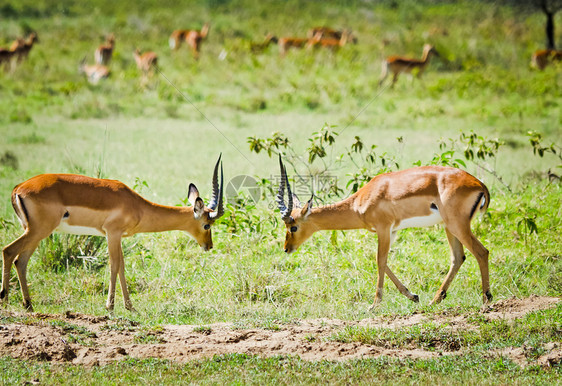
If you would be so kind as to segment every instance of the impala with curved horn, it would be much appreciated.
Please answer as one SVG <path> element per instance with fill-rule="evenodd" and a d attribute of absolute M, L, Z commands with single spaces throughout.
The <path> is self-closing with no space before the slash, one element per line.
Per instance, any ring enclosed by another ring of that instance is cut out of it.
<path fill-rule="evenodd" d="M 447 276 L 430 304 L 440 303 L 446 296 L 446 292 L 465 259 L 464 246 L 477 258 L 482 280 L 483 302 L 486 303 L 492 300 L 489 285 L 488 251 L 471 231 L 470 224 L 477 212 L 485 212 L 489 204 L 490 198 L 488 190 L 485 185 L 473 176 L 462 170 L 450 167 L 436 166 L 426 166 L 378 175 L 351 196 L 337 203 L 313 209 L 313 196 L 301 209 L 297 197 L 292 195 L 285 167 L 279 157 L 281 176 L 277 202 L 287 229 L 284 247 L 287 253 L 293 252 L 317 230 L 336 230 L 365 229 L 376 232 L 378 236 L 378 248 L 377 257 L 378 277 L 375 304 L 382 300 L 384 278 L 385 272 L 402 294 L 415 302 L 419 302 L 419 297 L 408 290 L 387 266 L 387 257 L 398 230 L 411 227 L 425 227 L 443 223 L 451 251 L 451 264 Z M 289 197 L 287 206 L 284 199 L 285 188 Z M 297 208 L 293 208 L 294 200 Z"/>
<path fill-rule="evenodd" d="M 129 310 L 133 310 L 126 284 L 124 272 L 124 258 L 120 239 L 139 233 L 178 230 L 187 231 L 199 244 L 204 251 L 212 248 L 211 225 L 224 214 L 223 199 L 223 177 L 222 164 L 219 158 L 214 169 L 212 185 L 212 198 L 207 208 L 194 184 L 189 184 L 188 197 L 191 207 L 164 206 L 148 201 L 119 181 L 93 178 L 74 174 L 44 174 L 36 176 L 16 186 L 12 193 L 12 205 L 24 229 L 24 234 L 3 249 L 3 268 L 2 287 L 0 298 L 7 302 L 8 295 L 11 265 L 15 264 L 20 284 L 24 305 L 28 310 L 33 311 L 26 279 L 28 260 L 41 241 L 55 231 L 74 234 L 106 236 L 108 245 L 111 272 L 108 297 L 106 305 L 107 310 L 113 310 L 117 274 L 119 276 L 125 307 Z M 219 163 L 221 171 L 220 188 L 218 181 L 218 173 Z"/>

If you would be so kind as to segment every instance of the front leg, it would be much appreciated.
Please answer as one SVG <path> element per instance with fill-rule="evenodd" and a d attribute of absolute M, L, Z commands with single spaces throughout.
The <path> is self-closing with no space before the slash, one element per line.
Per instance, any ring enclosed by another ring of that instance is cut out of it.
<path fill-rule="evenodd" d="M 385 274 L 387 270 L 387 259 L 390 247 L 391 233 L 389 227 L 384 229 L 377 229 L 378 239 L 377 266 L 378 276 L 377 281 L 377 285 L 374 302 L 373 306 L 380 303 L 382 300 L 383 294 L 384 280 Z"/>
<path fill-rule="evenodd" d="M 110 265 L 110 281 L 107 301 L 106 304 L 106 310 L 113 311 L 114 307 L 114 303 L 116 283 L 117 277 L 121 268 L 121 265 L 123 261 L 121 245 L 121 234 L 113 234 L 108 232 L 107 237 Z"/>

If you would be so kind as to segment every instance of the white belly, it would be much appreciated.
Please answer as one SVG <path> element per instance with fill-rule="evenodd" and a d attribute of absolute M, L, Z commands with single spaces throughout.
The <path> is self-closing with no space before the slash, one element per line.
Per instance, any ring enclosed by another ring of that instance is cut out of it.
<path fill-rule="evenodd" d="M 393 231 L 395 231 L 407 228 L 416 227 L 427 227 L 435 225 L 444 222 L 440 215 L 439 211 L 432 211 L 432 215 L 425 216 L 413 217 L 402 220 L 396 227 L 393 227 Z"/>
<path fill-rule="evenodd" d="M 55 230 L 56 231 L 61 233 L 65 233 L 79 235 L 88 235 L 101 236 L 105 236 L 105 234 L 99 231 L 97 228 L 81 226 L 71 225 L 63 221 L 59 225 Z"/>

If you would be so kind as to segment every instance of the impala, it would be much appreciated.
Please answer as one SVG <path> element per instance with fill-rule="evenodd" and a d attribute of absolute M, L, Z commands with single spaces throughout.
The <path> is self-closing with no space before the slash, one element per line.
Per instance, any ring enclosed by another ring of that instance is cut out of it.
<path fill-rule="evenodd" d="M 424 46 L 421 60 L 396 56 L 391 56 L 384 60 L 382 66 L 382 72 L 379 84 L 379 88 L 391 71 L 393 74 L 392 87 L 393 87 L 401 73 L 412 73 L 415 69 L 417 73 L 416 77 L 420 78 L 429 62 L 429 60 L 431 55 L 440 56 L 432 45 L 426 44 Z"/>
<path fill-rule="evenodd" d="M 309 40 L 307 44 L 307 48 L 310 49 L 314 47 L 319 47 L 319 46 L 332 49 L 337 49 L 341 47 L 345 46 L 349 39 L 350 33 L 348 30 L 344 30 L 341 34 L 340 38 L 337 39 L 333 38 L 325 38 L 322 32 L 318 32 L 313 38 Z"/>
<path fill-rule="evenodd" d="M 307 36 L 310 39 L 312 39 L 320 33 L 322 39 L 330 39 L 341 40 L 344 30 L 338 30 L 328 27 L 324 26 L 322 27 L 316 27 L 312 28 L 308 31 Z M 348 40 L 355 44 L 357 43 L 357 38 L 348 30 Z"/>
<path fill-rule="evenodd" d="M 140 50 L 136 49 L 133 53 L 133 56 L 137 65 L 138 69 L 142 71 L 145 76 L 152 72 L 157 66 L 157 62 L 158 56 L 153 52 L 149 51 L 141 54 Z"/>
<path fill-rule="evenodd" d="M 17 53 L 17 57 L 18 63 L 22 61 L 28 57 L 29 53 L 36 42 L 38 42 L 38 38 L 36 32 L 31 32 L 26 39 L 21 39 L 21 42 L 13 42 L 13 46 Z"/>
<path fill-rule="evenodd" d="M 119 181 L 93 178 L 74 174 L 43 174 L 32 178 L 16 186 L 12 193 L 12 204 L 18 218 L 24 229 L 24 234 L 3 249 L 3 268 L 2 287 L 0 298 L 7 302 L 8 295 L 11 265 L 15 264 L 23 297 L 24 305 L 28 310 L 33 310 L 26 280 L 27 265 L 30 257 L 41 241 L 55 231 L 76 234 L 106 236 L 110 261 L 110 281 L 106 308 L 111 311 L 114 307 L 116 280 L 118 274 L 125 306 L 129 310 L 134 310 L 129 297 L 124 272 L 124 259 L 121 243 L 122 237 L 128 237 L 141 232 L 159 232 L 173 230 L 183 230 L 190 234 L 204 250 L 212 249 L 211 226 L 223 213 L 223 180 L 221 163 L 221 182 L 219 187 L 217 176 L 220 160 L 220 156 L 214 170 L 212 185 L 212 197 L 209 206 L 205 207 L 197 189 L 193 184 L 189 184 L 188 197 L 192 207 L 165 206 L 150 202 Z"/>
<path fill-rule="evenodd" d="M 292 48 L 302 48 L 306 46 L 309 41 L 310 40 L 306 38 L 284 37 L 278 40 L 279 49 L 282 56 L 285 56 L 289 49 Z"/>
<path fill-rule="evenodd" d="M 411 300 L 418 302 L 420 298 L 408 290 L 387 266 L 387 256 L 398 231 L 405 228 L 431 226 L 443 222 L 451 251 L 451 265 L 444 281 L 430 304 L 437 304 L 446 297 L 447 290 L 465 259 L 463 245 L 477 258 L 482 280 L 483 302 L 488 303 L 492 298 L 489 286 L 488 251 L 471 231 L 470 223 L 476 213 L 486 211 L 490 199 L 488 190 L 484 184 L 471 175 L 459 169 L 439 166 L 426 166 L 378 175 L 351 196 L 334 204 L 313 209 L 313 197 L 301 209 L 297 198 L 291 192 L 286 170 L 280 158 L 281 180 L 277 200 L 279 208 L 287 229 L 284 247 L 287 254 L 293 252 L 317 230 L 336 230 L 365 229 L 378 233 L 378 248 L 377 257 L 378 277 L 374 305 L 382 301 L 385 272 L 400 292 Z M 288 192 L 288 202 L 286 206 L 284 196 L 286 188 Z"/>
<path fill-rule="evenodd" d="M 196 30 L 174 30 L 169 39 L 169 45 L 172 50 L 177 50 L 179 47 L 182 41 L 184 41 L 190 46 L 192 51 L 195 58 L 198 59 L 202 40 L 206 38 L 210 27 L 209 23 L 205 23 L 200 31 Z"/>
<path fill-rule="evenodd" d="M 531 66 L 540 70 L 542 70 L 550 64 L 556 61 L 562 61 L 562 51 L 549 49 L 544 50 L 539 50 L 533 53 L 531 62 Z"/>
<path fill-rule="evenodd" d="M 105 79 L 110 75 L 110 71 L 108 67 L 104 65 L 98 64 L 88 65 L 84 62 L 86 62 L 86 58 L 83 58 L 79 66 L 79 73 L 85 74 L 89 83 L 96 85 L 101 79 Z"/>
<path fill-rule="evenodd" d="M 106 42 L 98 47 L 95 52 L 95 61 L 97 64 L 106 66 L 110 63 L 115 45 L 115 39 L 114 34 L 111 34 L 106 37 Z"/>

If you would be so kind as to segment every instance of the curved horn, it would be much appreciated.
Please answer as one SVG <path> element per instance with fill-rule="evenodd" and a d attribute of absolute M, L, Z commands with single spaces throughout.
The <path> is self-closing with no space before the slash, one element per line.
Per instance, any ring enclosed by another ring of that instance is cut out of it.
<path fill-rule="evenodd" d="M 222 152 L 219 156 L 219 157 L 215 166 L 213 175 L 212 180 L 212 194 L 210 202 L 208 206 L 208 208 L 214 211 L 216 209 L 218 202 L 219 191 L 218 176 L 218 170 L 219 164 L 221 160 Z M 221 171 L 221 175 L 222 177 L 222 173 Z"/>
<path fill-rule="evenodd" d="M 282 162 L 281 156 L 279 153 L 279 159 L 281 175 L 281 179 L 278 192 L 277 199 L 278 206 L 282 215 L 282 219 L 286 222 L 293 220 L 290 215 L 292 211 L 293 207 L 293 199 L 288 179 L 285 168 Z M 285 206 L 284 196 L 285 188 L 286 186 L 288 193 L 288 206 Z"/>
<path fill-rule="evenodd" d="M 209 213 L 209 218 L 213 219 L 215 220 L 219 218 L 224 214 L 223 195 L 223 185 L 224 181 L 223 176 L 223 172 L 222 161 L 220 164 L 221 179 L 220 177 L 220 186 L 218 196 L 218 202 L 216 211 Z M 216 174 L 216 167 L 215 169 L 215 176 Z M 220 156 L 219 159 L 220 161 Z M 218 162 L 217 165 L 218 167 Z"/>

